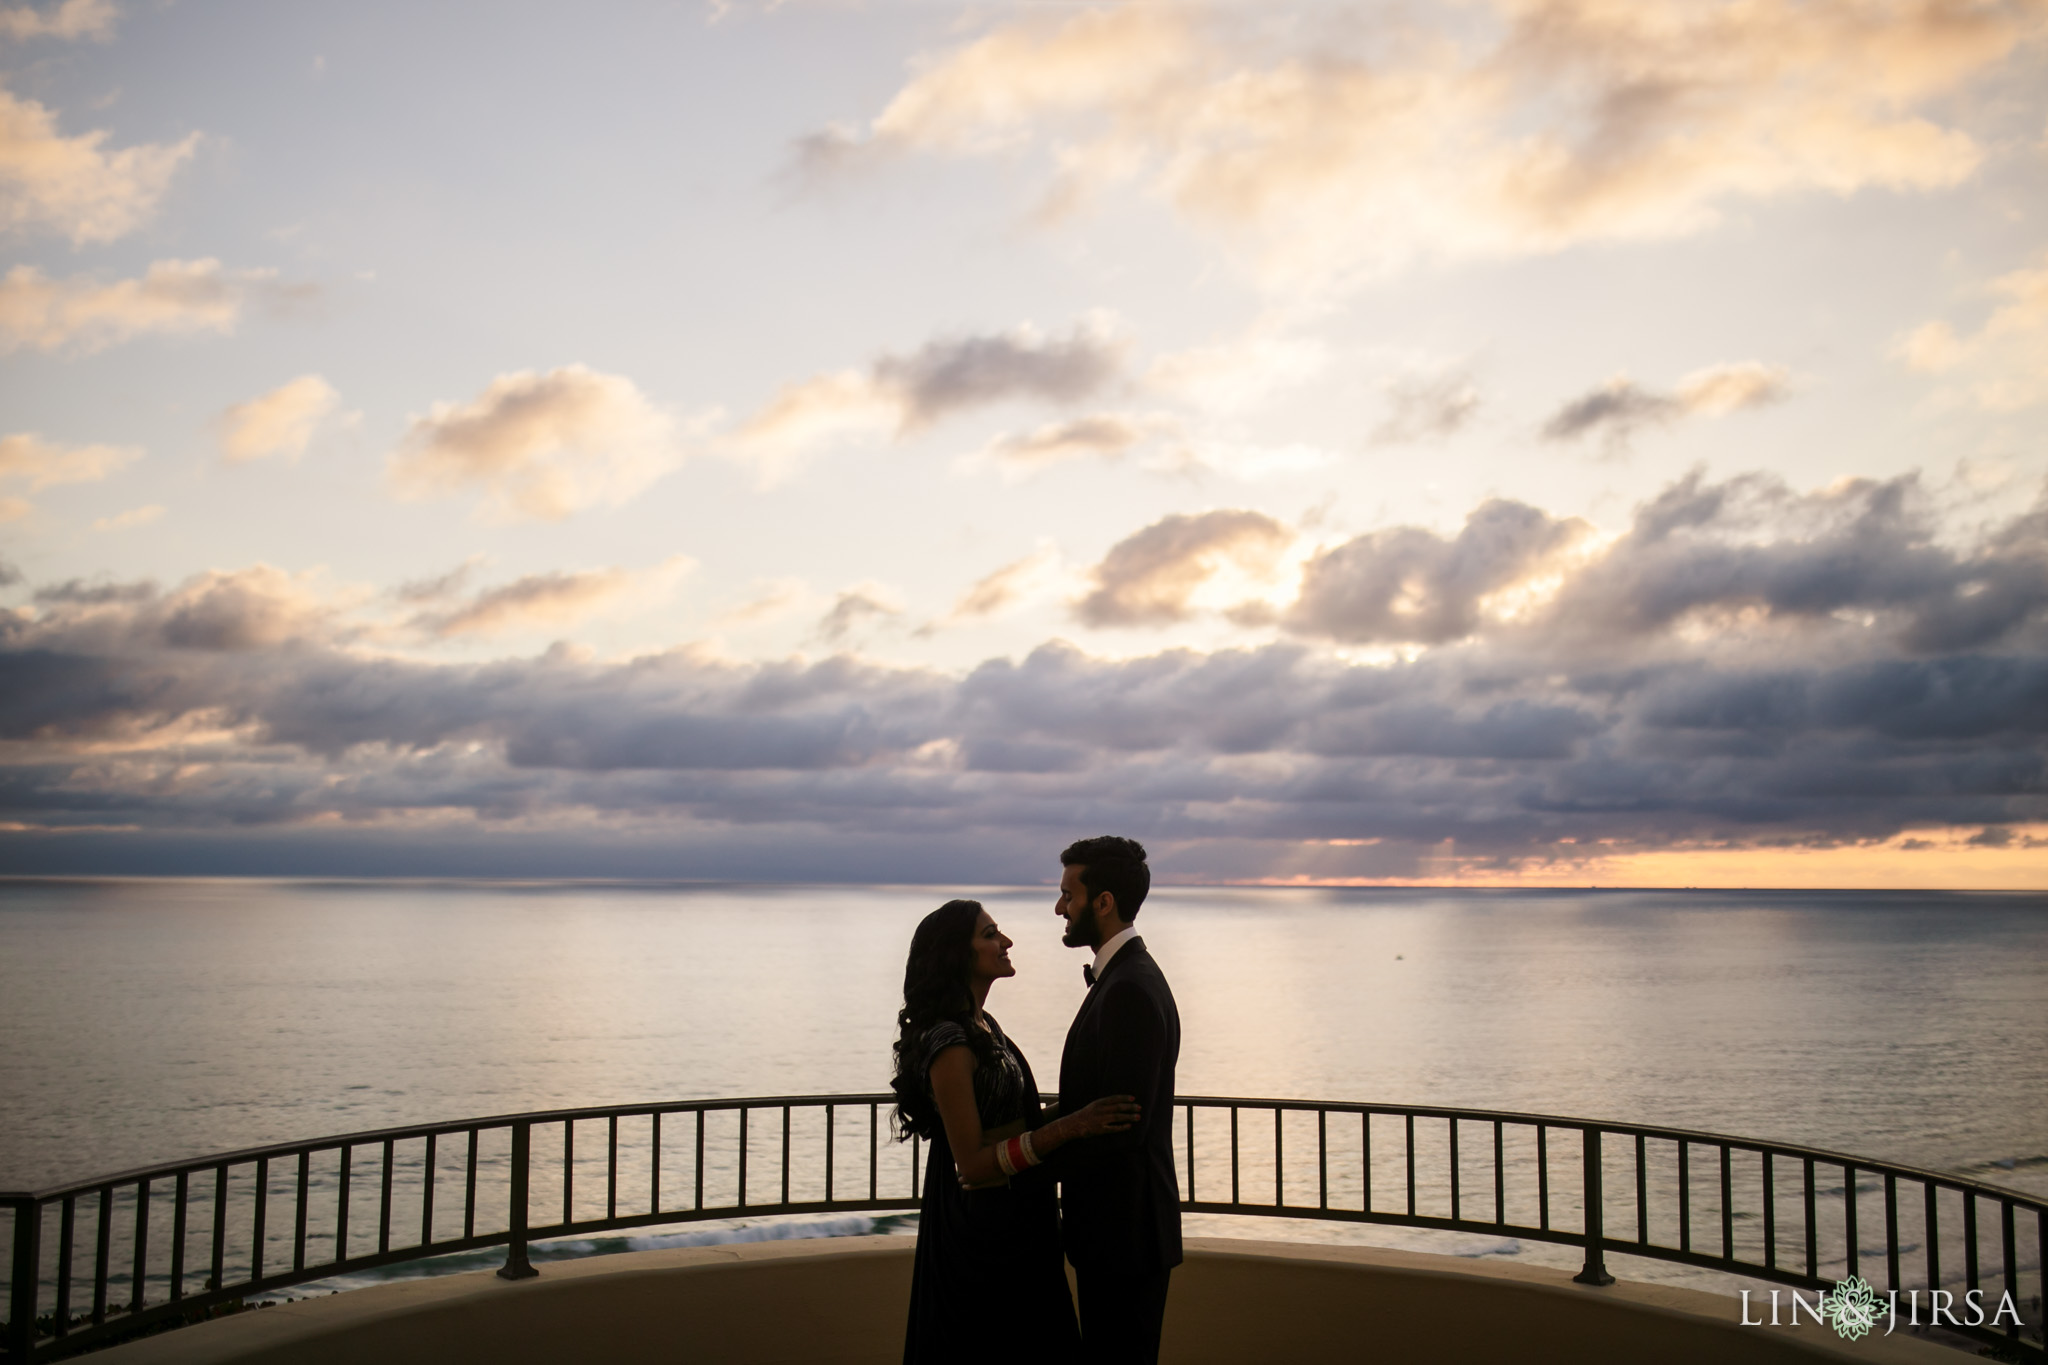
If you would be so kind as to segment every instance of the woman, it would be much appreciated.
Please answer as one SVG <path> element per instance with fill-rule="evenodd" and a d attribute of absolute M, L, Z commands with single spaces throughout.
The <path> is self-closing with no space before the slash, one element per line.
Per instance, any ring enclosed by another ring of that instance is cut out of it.
<path fill-rule="evenodd" d="M 1069 1140 L 1127 1128 L 1137 1120 L 1138 1107 L 1130 1095 L 1105 1098 L 1072 1115 L 1044 1121 L 1029 1063 L 982 1007 L 994 980 L 1016 974 L 1006 951 L 1012 944 L 978 902 L 954 899 L 925 917 L 912 937 L 894 1054 L 899 1140 L 915 1134 L 929 1141 L 904 1362 L 1027 1361 L 1042 1365 L 1077 1357 L 1080 1341 L 1060 1248 L 1056 1195 L 1049 1172 L 1028 1169 Z"/>

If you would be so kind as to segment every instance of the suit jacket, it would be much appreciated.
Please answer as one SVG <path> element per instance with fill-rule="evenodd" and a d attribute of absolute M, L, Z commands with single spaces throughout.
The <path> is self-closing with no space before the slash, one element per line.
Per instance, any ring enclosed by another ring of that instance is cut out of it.
<path fill-rule="evenodd" d="M 1061 1181 L 1064 1249 L 1077 1271 L 1139 1276 L 1169 1269 L 1182 1261 L 1178 1188 L 1172 1146 L 1173 1101 L 1180 1032 L 1176 1004 L 1163 974 L 1139 937 L 1127 941 L 1110 960 L 1089 991 L 1070 1028 L 1061 1059 L 1059 1091 L 1060 1113 L 1069 1114 L 1106 1095 L 1131 1094 L 1141 1106 L 1141 1120 L 1129 1130 L 1071 1141 L 1056 1151 L 1049 1162 Z"/>

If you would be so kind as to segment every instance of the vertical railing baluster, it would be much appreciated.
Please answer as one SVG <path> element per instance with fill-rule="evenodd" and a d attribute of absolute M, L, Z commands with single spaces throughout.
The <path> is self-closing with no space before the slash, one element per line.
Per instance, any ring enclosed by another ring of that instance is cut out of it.
<path fill-rule="evenodd" d="M 1407 1207 L 1407 1216 L 1413 1217 L 1416 1213 L 1415 1117 L 1412 1112 L 1405 1116 L 1406 1191 Z"/>
<path fill-rule="evenodd" d="M 1940 1287 L 1940 1270 L 1938 1208 L 1938 1187 L 1932 1180 L 1923 1182 L 1927 1284 L 1930 1291 Z"/>
<path fill-rule="evenodd" d="M 1583 1131 L 1583 1177 L 1582 1192 L 1584 1211 L 1585 1262 L 1581 1272 L 1573 1277 L 1574 1282 L 1598 1286 L 1611 1285 L 1615 1280 L 1604 1267 L 1604 1196 L 1602 1186 L 1603 1175 L 1600 1128 L 1588 1125 Z"/>
<path fill-rule="evenodd" d="M 433 1241 L 433 1220 L 437 1175 L 437 1142 L 438 1134 L 431 1132 L 426 1135 L 423 1158 L 424 1166 L 424 1181 L 422 1209 L 422 1226 L 420 1244 L 423 1248 L 431 1245 Z"/>
<path fill-rule="evenodd" d="M 910 1146 L 910 1170 L 912 1185 L 912 1199 L 921 1199 L 921 1181 L 920 1140 L 917 1134 L 912 1134 Z"/>
<path fill-rule="evenodd" d="M 310 1150 L 302 1150 L 299 1154 L 295 1196 L 293 1268 L 295 1273 L 305 1268 L 308 1224 L 308 1210 L 310 1175 Z"/>
<path fill-rule="evenodd" d="M 1448 1146 L 1450 1174 L 1451 1218 L 1457 1222 L 1461 1216 L 1461 1164 L 1459 1146 L 1458 1119 L 1453 1115 L 1448 1121 Z"/>
<path fill-rule="evenodd" d="M 512 1146 L 510 1174 L 509 1223 L 509 1240 L 506 1263 L 496 1271 L 498 1277 L 509 1280 L 521 1280 L 539 1274 L 528 1259 L 527 1242 L 530 1209 L 529 1204 L 531 1152 L 531 1124 L 521 1120 L 512 1125 Z"/>
<path fill-rule="evenodd" d="M 2019 1297 L 2018 1266 L 2016 1251 L 2016 1233 L 2014 1204 L 2010 1199 L 2000 1198 L 2003 1275 L 2005 1291 L 2017 1305 Z M 2017 1341 L 2020 1333 L 2020 1325 L 2016 1319 L 2006 1327 L 2006 1336 Z"/>
<path fill-rule="evenodd" d="M 1810 1278 L 1817 1274 L 1817 1236 L 1816 1171 L 1813 1157 L 1803 1158 L 1803 1191 L 1805 1243 L 1805 1274 Z"/>
<path fill-rule="evenodd" d="M 1845 1210 L 1846 1272 L 1847 1276 L 1858 1276 L 1860 1251 L 1859 1243 L 1857 1197 L 1855 1170 L 1854 1165 L 1844 1165 Z"/>
<path fill-rule="evenodd" d="M 1888 1289 L 1895 1290 L 1900 1289 L 1900 1276 L 1896 1178 L 1888 1172 L 1884 1179 Z"/>
<path fill-rule="evenodd" d="M 95 1268 L 91 1320 L 94 1327 L 103 1324 L 106 1316 L 112 1204 L 112 1187 L 102 1187 L 99 1192 L 95 1245 Z"/>
<path fill-rule="evenodd" d="M 870 1102 L 869 1198 L 874 1201 L 878 1196 L 878 1138 L 879 1126 L 878 1121 L 879 1105 Z"/>
<path fill-rule="evenodd" d="M 695 1113 L 695 1126 L 693 1208 L 701 1211 L 704 1206 L 706 1131 L 706 1111 L 700 1108 Z"/>
<path fill-rule="evenodd" d="M 1680 1251 L 1691 1251 L 1691 1216 L 1689 1142 L 1680 1138 L 1678 1145 Z"/>
<path fill-rule="evenodd" d="M 825 1200 L 828 1204 L 834 1202 L 835 1190 L 835 1160 L 836 1106 L 828 1102 L 825 1107 L 826 1128 L 825 1175 Z"/>
<path fill-rule="evenodd" d="M 1503 1124 L 1501 1120 L 1496 1119 L 1493 1123 L 1494 1177 L 1494 1194 L 1495 1224 L 1502 1227 L 1506 1227 L 1505 1204 L 1504 1150 Z"/>
<path fill-rule="evenodd" d="M 1976 1197 L 1973 1191 L 1965 1190 L 1963 1194 L 1964 1204 L 1965 1280 L 1965 1290 L 1980 1289 L 1978 1234 Z"/>
<path fill-rule="evenodd" d="M 1187 1201 L 1192 1204 L 1196 1200 L 1195 1185 L 1195 1154 L 1194 1131 L 1195 1106 L 1191 1104 L 1186 1106 L 1185 1123 L 1188 1169 Z"/>
<path fill-rule="evenodd" d="M 1284 1192 L 1283 1159 L 1284 1137 L 1284 1110 L 1276 1105 L 1274 1109 L 1275 1135 L 1275 1208 L 1285 1207 Z"/>
<path fill-rule="evenodd" d="M 14 1205 L 13 1247 L 9 1290 L 8 1360 L 26 1362 L 35 1346 L 39 1299 L 43 1207 L 32 1198 Z"/>
<path fill-rule="evenodd" d="M 781 1205 L 786 1208 L 790 1202 L 790 1171 L 789 1166 L 791 1135 L 791 1117 L 792 1107 L 785 1103 L 782 1107 L 781 1146 Z"/>
<path fill-rule="evenodd" d="M 1764 1265 L 1770 1269 L 1776 1269 L 1776 1214 L 1774 1152 L 1770 1149 L 1764 1149 L 1761 1158 L 1764 1229 Z"/>
<path fill-rule="evenodd" d="M 467 1129 L 467 1149 L 465 1179 L 464 1239 L 469 1240 L 475 1236 L 475 1222 L 477 1203 L 477 1186 L 479 1143 L 479 1131 L 475 1126 Z"/>
<path fill-rule="evenodd" d="M 1327 1139 L 1326 1124 L 1327 1111 L 1319 1107 L 1316 1112 L 1317 1116 L 1317 1128 L 1319 1209 L 1328 1210 L 1328 1200 Z"/>
<path fill-rule="evenodd" d="M 1721 1207 L 1722 1259 L 1728 1260 L 1733 1258 L 1732 1160 L 1732 1152 L 1729 1144 L 1723 1143 L 1720 1147 L 1720 1201 Z"/>
<path fill-rule="evenodd" d="M 1649 1243 L 1647 1201 L 1646 1136 L 1639 1132 L 1635 1137 L 1635 1172 L 1638 1244 L 1645 1247 Z"/>
<path fill-rule="evenodd" d="M 339 1158 L 334 1263 L 339 1264 L 347 1259 L 348 1224 L 351 1188 L 352 1160 L 352 1145 L 344 1143 L 339 1148 Z"/>
<path fill-rule="evenodd" d="M 738 1163 L 738 1208 L 743 1210 L 747 1208 L 748 1190 L 748 1147 L 749 1111 L 743 1104 L 739 1109 Z"/>
<path fill-rule="evenodd" d="M 252 1282 L 262 1280 L 265 1243 L 267 1235 L 267 1207 L 269 1158 L 259 1158 L 257 1165 L 255 1200 L 252 1225 L 251 1269 L 249 1278 Z"/>
<path fill-rule="evenodd" d="M 573 1223 L 573 1175 L 574 1119 L 564 1119 L 563 1189 L 563 1210 L 562 1223 L 565 1228 Z"/>
<path fill-rule="evenodd" d="M 1239 1154 L 1239 1109 L 1233 1104 L 1230 1109 L 1231 1195 L 1231 1205 L 1237 1205 L 1240 1200 Z"/>
<path fill-rule="evenodd" d="M 211 1252 L 211 1276 L 209 1287 L 217 1290 L 225 1287 L 225 1247 L 228 1195 L 228 1167 L 224 1164 L 216 1167 L 213 1232 Z"/>
<path fill-rule="evenodd" d="M 650 1212 L 660 1212 L 660 1183 L 662 1148 L 661 1132 L 663 1115 L 659 1110 L 652 1115 L 651 1139 Z M 700 1150 L 699 1169 L 701 1173 L 701 1144 L 702 1110 L 698 1114 Z M 701 1191 L 696 1205 L 701 1208 Z"/>
<path fill-rule="evenodd" d="M 382 1144 L 382 1156 L 380 1166 L 380 1190 L 378 1251 L 380 1255 L 388 1252 L 390 1247 L 392 1201 L 394 1182 L 395 1140 L 387 1137 Z"/>
<path fill-rule="evenodd" d="M 1369 1214 L 1372 1212 L 1372 1200 L 1373 1194 L 1371 1160 L 1371 1124 L 1372 1112 L 1368 1109 L 1361 1113 L 1362 1137 L 1361 1167 L 1363 1192 L 1362 1203 L 1362 1212 Z"/>
<path fill-rule="evenodd" d="M 609 1117 L 607 1160 L 607 1219 L 615 1219 L 617 1214 L 618 1154 L 618 1115 L 614 1114 Z"/>
<path fill-rule="evenodd" d="M 174 1204 L 169 1296 L 172 1302 L 180 1301 L 183 1296 L 185 1245 L 187 1236 L 189 1188 L 188 1172 L 181 1170 L 176 1173 L 174 1183 Z M 67 1260 L 69 1238 L 67 1233 Z"/>
<path fill-rule="evenodd" d="M 62 1202 L 60 1216 L 60 1234 L 54 1314 L 54 1335 L 60 1338 L 69 1334 L 71 1284 L 74 1272 L 75 1197 L 67 1196 Z M 24 1219 L 30 1216 L 30 1208 L 17 1206 L 16 1219 Z M 174 1298 L 177 1297 L 176 1282 L 178 1277 L 174 1275 Z"/>
<path fill-rule="evenodd" d="M 135 1232 L 129 1309 L 131 1313 L 140 1312 L 144 1303 L 151 1180 L 145 1178 L 137 1183 L 135 1210 Z"/>
<path fill-rule="evenodd" d="M 1547 1150 L 1547 1125 L 1538 1122 L 1536 1126 L 1539 1185 L 1539 1230 L 1549 1230 L 1551 1218 Z"/>

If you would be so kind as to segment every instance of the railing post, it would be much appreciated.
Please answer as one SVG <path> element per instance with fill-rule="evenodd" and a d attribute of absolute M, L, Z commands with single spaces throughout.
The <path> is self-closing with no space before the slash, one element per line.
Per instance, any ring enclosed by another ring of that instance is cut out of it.
<path fill-rule="evenodd" d="M 1573 1282 L 1596 1286 L 1612 1285 L 1615 1281 L 1604 1266 L 1604 1201 L 1602 1182 L 1601 1136 L 1598 1126 L 1589 1125 L 1583 1129 L 1583 1192 L 1585 1247 L 1584 1267 Z"/>
<path fill-rule="evenodd" d="M 509 1280 L 519 1280 L 536 1276 L 538 1272 L 528 1261 L 527 1246 L 530 1158 L 530 1125 L 524 1121 L 512 1125 L 511 1186 L 509 1220 L 510 1239 L 506 1263 L 496 1272 L 499 1277 Z"/>
<path fill-rule="evenodd" d="M 7 1335 L 8 1365 L 24 1365 L 32 1358 L 36 1339 L 36 1324 L 40 1275 L 40 1242 L 42 1207 L 34 1199 L 12 1204 L 15 1219 L 10 1286 L 10 1315 Z"/>

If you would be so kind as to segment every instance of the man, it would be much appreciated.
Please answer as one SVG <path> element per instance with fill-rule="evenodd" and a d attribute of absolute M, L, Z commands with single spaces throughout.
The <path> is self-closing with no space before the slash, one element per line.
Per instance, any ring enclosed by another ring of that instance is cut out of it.
<path fill-rule="evenodd" d="M 1133 840 L 1104 836 L 1078 841 L 1062 852 L 1063 873 L 1057 911 L 1066 922 L 1064 942 L 1095 954 L 1084 972 L 1090 987 L 1067 1036 L 1060 1067 L 1059 1112 L 1069 1114 L 1105 1095 L 1133 1095 L 1141 1107 L 1138 1124 L 1125 1131 L 1068 1143 L 1049 1162 L 1061 1181 L 1062 1237 L 1067 1258 L 1076 1271 L 1084 1361 L 1156 1363 L 1170 1270 L 1182 1261 L 1178 1189 L 1170 1134 L 1180 1025 L 1172 992 L 1133 924 L 1150 886 L 1145 850 Z"/>

